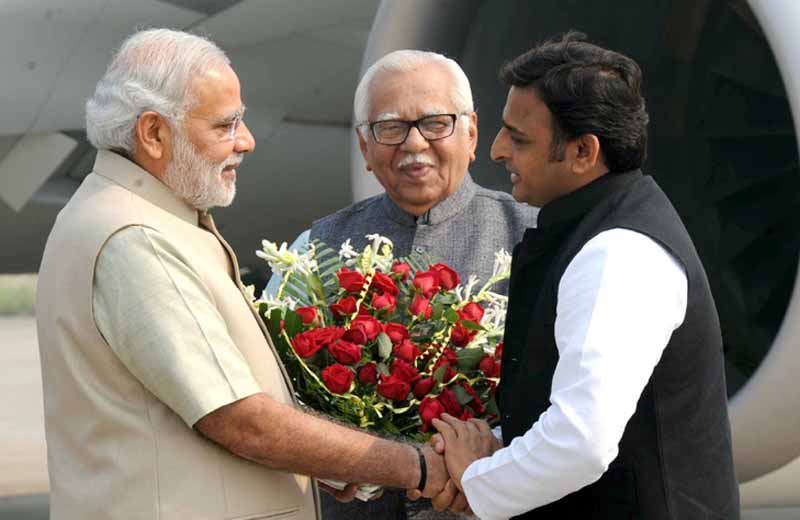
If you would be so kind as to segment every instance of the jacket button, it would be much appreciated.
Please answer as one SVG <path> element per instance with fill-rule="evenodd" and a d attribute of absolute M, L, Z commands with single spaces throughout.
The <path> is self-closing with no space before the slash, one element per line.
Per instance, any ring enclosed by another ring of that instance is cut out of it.
<path fill-rule="evenodd" d="M 505 414 L 503 419 L 510 420 L 512 416 L 510 415 L 512 414 Z"/>
<path fill-rule="evenodd" d="M 417 246 L 414 248 L 417 253 L 421 254 L 425 252 L 427 248 L 424 246 Z"/>

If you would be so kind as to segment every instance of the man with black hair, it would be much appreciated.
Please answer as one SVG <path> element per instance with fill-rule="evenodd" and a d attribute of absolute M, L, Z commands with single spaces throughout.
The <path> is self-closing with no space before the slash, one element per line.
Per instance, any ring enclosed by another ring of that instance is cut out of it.
<path fill-rule="evenodd" d="M 500 130 L 492 146 L 492 159 L 506 163 L 516 200 L 542 207 L 536 229 L 528 229 L 514 253 L 500 390 L 501 427 L 495 431 L 505 445 L 490 457 L 480 458 L 481 430 L 448 416 L 434 423 L 442 434 L 448 470 L 477 515 L 486 520 L 518 516 L 527 519 L 613 518 L 618 519 L 739 519 L 739 499 L 733 464 L 719 321 L 705 272 L 686 229 L 665 194 L 640 168 L 646 155 L 648 117 L 641 93 L 641 71 L 633 59 L 586 42 L 584 35 L 571 32 L 558 40 L 546 41 L 503 66 L 501 78 L 510 87 Z"/>

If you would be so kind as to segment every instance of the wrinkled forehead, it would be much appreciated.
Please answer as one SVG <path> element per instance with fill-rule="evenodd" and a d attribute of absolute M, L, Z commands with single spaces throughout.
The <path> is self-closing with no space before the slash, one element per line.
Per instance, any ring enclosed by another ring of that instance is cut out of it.
<path fill-rule="evenodd" d="M 432 64 L 409 71 L 401 72 L 386 72 L 376 76 L 370 85 L 369 116 L 371 121 L 390 119 L 417 119 L 429 115 L 456 112 L 454 100 L 455 96 L 454 88 L 450 73 L 442 67 Z"/>

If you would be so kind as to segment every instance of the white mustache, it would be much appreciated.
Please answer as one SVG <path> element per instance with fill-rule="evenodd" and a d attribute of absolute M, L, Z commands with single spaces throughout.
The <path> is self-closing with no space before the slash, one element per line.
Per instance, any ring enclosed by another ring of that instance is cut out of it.
<path fill-rule="evenodd" d="M 223 169 L 229 166 L 238 166 L 243 160 L 243 154 L 236 154 L 229 157 L 220 165 L 220 169 Z"/>
<path fill-rule="evenodd" d="M 418 165 L 435 166 L 435 162 L 425 155 L 423 154 L 413 154 L 403 157 L 399 162 L 397 167 L 401 168 L 413 165 Z"/>

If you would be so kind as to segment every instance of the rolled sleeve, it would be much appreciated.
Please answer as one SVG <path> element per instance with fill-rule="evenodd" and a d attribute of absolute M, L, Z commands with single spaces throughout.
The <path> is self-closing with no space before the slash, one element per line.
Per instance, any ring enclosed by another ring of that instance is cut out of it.
<path fill-rule="evenodd" d="M 230 336 L 225 322 L 214 304 L 213 297 L 191 265 L 169 241 L 156 230 L 140 226 L 130 226 L 116 233 L 105 244 L 98 257 L 95 268 L 93 303 L 96 324 L 109 346 L 132 374 L 153 394 L 177 414 L 191 427 L 202 417 L 223 406 L 261 391 L 246 361 Z"/>

